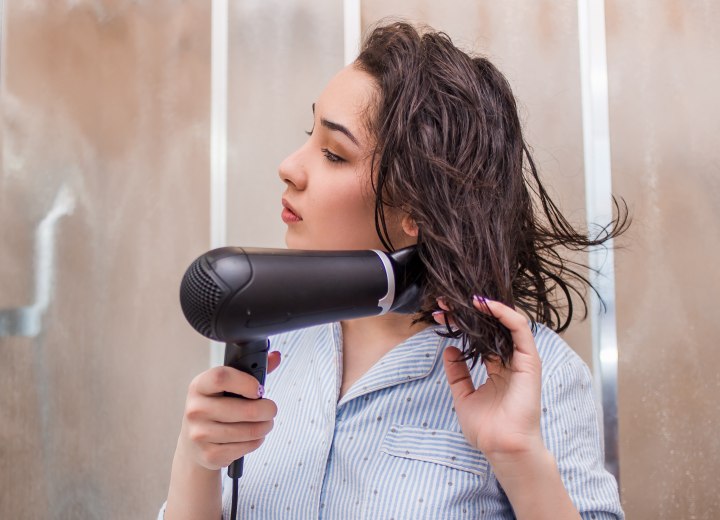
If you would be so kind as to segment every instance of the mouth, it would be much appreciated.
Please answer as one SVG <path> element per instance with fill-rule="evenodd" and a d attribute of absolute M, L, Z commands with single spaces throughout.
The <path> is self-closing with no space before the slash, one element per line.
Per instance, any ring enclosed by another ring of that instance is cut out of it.
<path fill-rule="evenodd" d="M 282 220 L 287 224 L 302 221 L 302 217 L 297 213 L 287 200 L 283 198 L 282 201 L 283 210 L 281 214 Z"/>

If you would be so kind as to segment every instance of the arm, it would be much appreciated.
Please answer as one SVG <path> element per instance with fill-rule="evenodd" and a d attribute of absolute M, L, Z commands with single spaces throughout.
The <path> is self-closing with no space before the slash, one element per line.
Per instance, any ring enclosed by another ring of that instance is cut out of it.
<path fill-rule="evenodd" d="M 257 380 L 252 376 L 229 367 L 215 367 L 199 375 L 190 385 L 182 426 L 173 461 L 168 497 L 164 516 L 165 520 L 213 519 L 222 517 L 221 474 L 220 469 L 259 447 L 272 427 L 277 408 L 273 402 L 262 398 L 262 392 Z M 268 373 L 280 364 L 280 353 L 272 352 L 268 360 Z M 224 396 L 224 392 L 231 392 L 245 397 L 245 399 Z"/>
<path fill-rule="evenodd" d="M 524 453 L 519 453 L 507 456 L 497 455 L 489 461 L 501 485 L 506 493 L 516 515 L 517 519 L 578 519 L 580 516 L 572 501 L 561 479 L 559 470 L 554 457 L 543 445 Z"/>
<path fill-rule="evenodd" d="M 209 469 L 195 462 L 182 445 L 184 437 L 181 433 L 173 460 L 170 483 L 164 520 L 174 520 L 199 518 L 218 519 L 222 517 L 221 474 L 220 470 Z"/>
<path fill-rule="evenodd" d="M 548 374 L 544 377 L 542 392 L 542 412 L 541 427 L 545 444 L 554 457 L 566 489 L 583 518 L 610 519 L 624 518 L 616 480 L 604 467 L 604 454 L 599 416 L 595 399 L 591 372 L 582 360 L 555 334 L 547 328 L 539 332 L 536 338 L 539 345 L 543 342 L 548 342 L 540 347 L 563 354 L 557 357 L 559 363 L 549 362 Z"/>

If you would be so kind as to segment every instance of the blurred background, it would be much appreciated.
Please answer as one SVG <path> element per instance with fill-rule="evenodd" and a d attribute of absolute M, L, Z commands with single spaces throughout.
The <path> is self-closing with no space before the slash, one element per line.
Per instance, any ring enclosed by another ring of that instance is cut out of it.
<path fill-rule="evenodd" d="M 584 226 L 586 213 L 579 18 L 577 1 L 364 0 L 344 3 L 337 0 L 242 0 L 227 2 L 152 0 L 0 0 L 0 518 L 153 519 L 164 500 L 188 382 L 210 365 L 210 346 L 184 322 L 178 303 L 179 280 L 192 259 L 222 241 L 235 245 L 284 247 L 277 164 L 303 142 L 312 123 L 311 104 L 327 82 L 345 63 L 346 38 L 353 38 L 354 25 L 346 26 L 348 4 L 357 10 L 353 23 L 362 31 L 386 16 L 403 17 L 447 32 L 460 47 L 488 56 L 508 77 L 518 99 L 529 142 L 553 196 L 572 222 Z M 611 176 L 613 192 L 628 202 L 634 221 L 614 257 L 615 300 L 611 316 L 617 327 L 617 443 L 622 500 L 629 519 L 712 519 L 720 517 L 719 479 L 720 469 L 720 361 L 718 313 L 713 304 L 720 282 L 712 259 L 720 256 L 720 4 L 712 0 L 604 0 Z M 574 324 L 564 337 L 591 366 L 593 361 L 592 317 Z"/>

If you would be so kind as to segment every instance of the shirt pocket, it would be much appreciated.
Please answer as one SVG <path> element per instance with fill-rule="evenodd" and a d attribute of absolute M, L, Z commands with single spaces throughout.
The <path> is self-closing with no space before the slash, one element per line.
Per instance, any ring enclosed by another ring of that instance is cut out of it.
<path fill-rule="evenodd" d="M 453 431 L 429 429 L 429 428 L 395 424 L 391 426 L 384 439 L 381 449 L 383 453 L 396 457 L 433 463 L 476 475 L 484 483 L 487 477 L 489 467 L 489 463 L 483 454 L 470 446 L 462 433 Z"/>

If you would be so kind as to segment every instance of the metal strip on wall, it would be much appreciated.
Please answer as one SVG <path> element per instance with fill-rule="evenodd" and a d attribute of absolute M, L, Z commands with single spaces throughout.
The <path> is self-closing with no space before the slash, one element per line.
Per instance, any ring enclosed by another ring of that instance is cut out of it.
<path fill-rule="evenodd" d="M 610 136 L 609 132 L 608 83 L 605 31 L 604 0 L 578 0 L 578 23 L 582 101 L 586 205 L 587 222 L 590 232 L 612 220 Z M 603 411 L 603 433 L 605 449 L 605 466 L 619 481 L 617 379 L 618 367 L 618 347 L 617 343 L 615 284 L 613 245 L 611 240 L 606 243 L 606 247 L 594 248 L 589 252 L 590 280 L 597 289 L 599 296 L 590 291 L 590 302 L 594 376 L 597 395 Z M 604 301 L 606 308 L 604 313 L 599 297 Z"/>
<path fill-rule="evenodd" d="M 344 64 L 347 65 L 353 62 L 358 57 L 361 41 L 361 0 L 344 0 L 343 8 L 344 26 Z"/>
<path fill-rule="evenodd" d="M 5 45 L 4 41 L 5 31 L 5 18 L 4 14 L 5 4 L 4 0 L 0 0 L 0 92 L 3 92 L 5 73 L 4 75 L 5 61 Z M 2 143 L 0 140 L 0 146 Z"/>
<path fill-rule="evenodd" d="M 226 246 L 227 241 L 227 137 L 228 89 L 228 45 L 229 9 L 228 0 L 212 0 L 211 17 L 211 141 L 210 160 L 211 194 L 210 208 L 211 216 L 211 248 Z M 224 343 L 210 342 L 210 366 L 222 365 L 224 361 Z"/>

